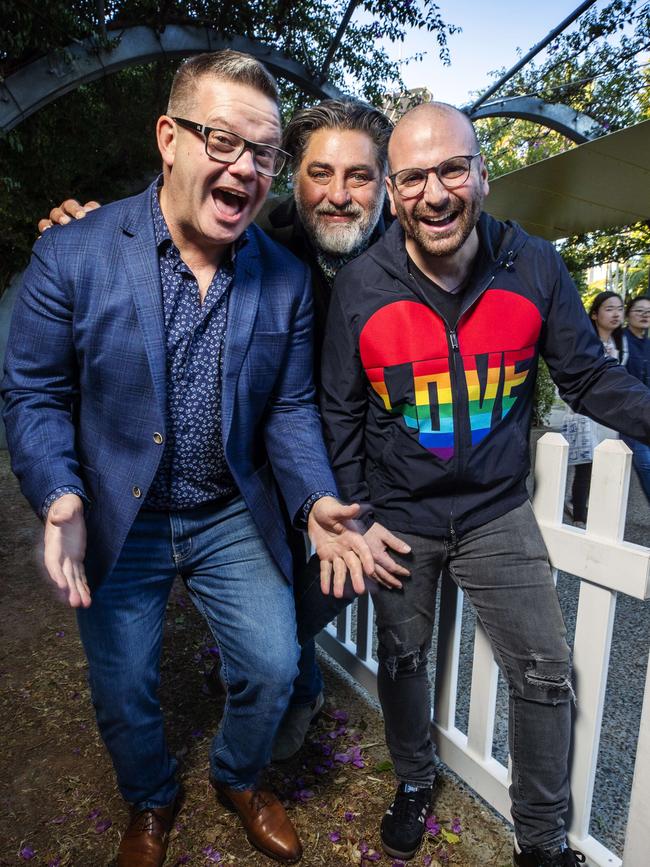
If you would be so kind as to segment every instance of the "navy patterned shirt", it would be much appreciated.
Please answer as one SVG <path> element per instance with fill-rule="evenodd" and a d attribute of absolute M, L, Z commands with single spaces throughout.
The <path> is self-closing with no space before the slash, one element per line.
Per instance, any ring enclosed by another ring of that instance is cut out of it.
<path fill-rule="evenodd" d="M 226 462 L 222 437 L 222 386 L 223 358 L 226 332 L 228 297 L 234 275 L 234 257 L 225 260 L 214 275 L 203 302 L 200 302 L 197 280 L 182 259 L 171 237 L 159 204 L 159 187 L 152 186 L 152 212 L 160 266 L 166 347 L 166 422 L 167 434 L 162 458 L 144 504 L 145 509 L 189 509 L 234 493 L 236 486 Z M 246 241 L 242 237 L 237 247 Z"/>

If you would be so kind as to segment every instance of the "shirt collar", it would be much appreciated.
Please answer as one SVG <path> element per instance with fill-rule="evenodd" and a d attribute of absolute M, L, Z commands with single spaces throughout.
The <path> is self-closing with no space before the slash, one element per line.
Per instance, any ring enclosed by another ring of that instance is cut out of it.
<path fill-rule="evenodd" d="M 151 187 L 151 205 L 156 245 L 158 250 L 161 254 L 172 248 L 175 253 L 180 256 L 178 249 L 174 243 L 160 205 L 159 194 L 163 184 L 163 176 L 161 173 Z M 229 249 L 224 264 L 234 265 L 237 253 L 245 246 L 249 239 L 248 229 L 247 228 Z"/>

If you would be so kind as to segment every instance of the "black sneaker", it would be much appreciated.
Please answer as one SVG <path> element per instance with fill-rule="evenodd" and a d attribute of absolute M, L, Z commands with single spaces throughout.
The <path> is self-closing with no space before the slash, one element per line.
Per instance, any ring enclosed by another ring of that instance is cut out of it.
<path fill-rule="evenodd" d="M 381 840 L 384 851 L 391 856 L 403 860 L 407 860 L 413 857 L 421 844 L 425 829 L 425 824 L 432 802 L 432 787 L 420 788 L 412 792 L 405 791 L 405 784 L 400 784 L 396 792 L 395 798 L 383 817 L 380 828 Z"/>
<path fill-rule="evenodd" d="M 521 852 L 517 852 L 515 847 L 513 851 L 513 864 L 517 867 L 573 867 L 586 862 L 586 857 L 580 852 L 566 847 L 564 850 L 556 849 L 551 850 L 538 848 Z"/>

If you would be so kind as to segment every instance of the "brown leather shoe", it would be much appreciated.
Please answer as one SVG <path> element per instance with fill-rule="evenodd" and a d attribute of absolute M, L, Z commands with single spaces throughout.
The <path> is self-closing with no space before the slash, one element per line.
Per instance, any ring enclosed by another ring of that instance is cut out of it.
<path fill-rule="evenodd" d="M 175 813 L 175 804 L 166 807 L 146 809 L 137 811 L 132 809 L 129 825 L 122 838 L 118 852 L 117 867 L 161 867 L 165 860 L 167 850 L 169 833 L 171 829 Z"/>
<path fill-rule="evenodd" d="M 252 845 L 271 858 L 287 863 L 295 863 L 302 858 L 302 846 L 295 830 L 284 808 L 276 796 L 270 790 L 258 789 L 236 790 L 211 779 L 220 801 L 226 808 L 237 812 L 246 831 L 247 838 Z"/>

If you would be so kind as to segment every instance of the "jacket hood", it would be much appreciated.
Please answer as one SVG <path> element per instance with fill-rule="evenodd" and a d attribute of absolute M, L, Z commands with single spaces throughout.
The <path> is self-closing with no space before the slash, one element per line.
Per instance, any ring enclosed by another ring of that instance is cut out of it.
<path fill-rule="evenodd" d="M 477 229 L 482 252 L 486 254 L 488 263 L 497 267 L 511 268 L 516 257 L 528 240 L 529 236 L 518 224 L 512 221 L 505 222 L 497 220 L 485 212 L 482 212 L 477 225 Z M 369 249 L 368 254 L 384 271 L 402 282 L 408 281 L 408 256 L 405 245 L 405 235 L 402 227 L 396 219 L 381 239 Z"/>

